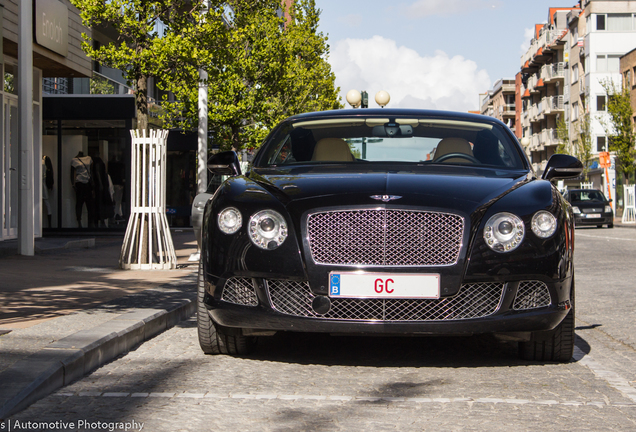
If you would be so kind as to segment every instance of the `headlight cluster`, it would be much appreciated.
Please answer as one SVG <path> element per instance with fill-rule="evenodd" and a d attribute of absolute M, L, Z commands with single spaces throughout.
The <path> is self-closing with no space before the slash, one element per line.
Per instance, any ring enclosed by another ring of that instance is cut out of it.
<path fill-rule="evenodd" d="M 269 250 L 276 249 L 284 242 L 288 235 L 288 229 L 287 224 L 283 216 L 278 212 L 271 210 L 262 210 L 252 215 L 249 220 L 248 229 L 249 238 L 256 246 L 262 249 Z M 240 211 L 233 207 L 228 207 L 220 212 L 217 220 L 219 228 L 224 234 L 234 234 L 242 227 L 242 216 Z"/>
<path fill-rule="evenodd" d="M 525 224 L 519 217 L 511 213 L 502 212 L 494 215 L 488 219 L 483 232 L 483 237 L 487 245 L 493 250 L 497 252 L 509 252 L 515 250 L 522 242 L 525 236 Z M 556 232 L 557 224 L 555 216 L 548 212 L 543 210 L 534 214 L 531 224 L 532 232 L 538 237 L 543 239 L 548 238 Z"/>
<path fill-rule="evenodd" d="M 607 204 L 604 208 L 604 212 L 607 213 L 613 212 L 612 211 L 612 207 L 608 205 Z"/>

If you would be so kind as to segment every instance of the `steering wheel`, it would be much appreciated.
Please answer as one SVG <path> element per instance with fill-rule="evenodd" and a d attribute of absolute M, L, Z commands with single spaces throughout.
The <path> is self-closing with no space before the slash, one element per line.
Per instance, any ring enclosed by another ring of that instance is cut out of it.
<path fill-rule="evenodd" d="M 444 155 L 441 156 L 433 161 L 433 162 L 437 163 L 438 162 L 443 162 L 449 159 L 454 158 L 461 158 L 469 161 L 474 164 L 480 164 L 481 162 L 473 156 L 472 156 L 468 154 L 458 152 L 454 152 L 452 153 L 448 153 Z"/>

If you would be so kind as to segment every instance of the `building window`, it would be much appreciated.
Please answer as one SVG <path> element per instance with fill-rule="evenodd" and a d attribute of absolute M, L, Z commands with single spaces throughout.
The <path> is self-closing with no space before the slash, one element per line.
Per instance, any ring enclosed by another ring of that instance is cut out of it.
<path fill-rule="evenodd" d="M 633 18 L 631 13 L 626 14 L 607 14 L 607 31 L 631 31 L 632 29 Z"/>
<path fill-rule="evenodd" d="M 620 72 L 620 55 L 608 55 L 608 72 Z"/>
<path fill-rule="evenodd" d="M 577 62 L 572 68 L 572 83 L 574 83 L 578 81 L 579 77 L 579 66 Z"/>
<path fill-rule="evenodd" d="M 597 56 L 596 67 L 596 72 L 620 72 L 620 55 L 616 55 L 598 54 Z"/>
<path fill-rule="evenodd" d="M 606 29 L 605 26 L 605 22 L 606 16 L 604 15 L 598 14 L 596 17 L 596 30 L 599 31 L 603 31 Z"/>
<path fill-rule="evenodd" d="M 631 13 L 618 13 L 614 14 L 596 14 L 596 31 L 605 31 L 616 32 L 631 31 L 635 29 L 635 16 Z"/>
<path fill-rule="evenodd" d="M 597 139 L 597 152 L 607 151 L 606 148 L 606 138 L 603 136 L 598 136 Z"/>
<path fill-rule="evenodd" d="M 572 121 L 576 121 L 578 119 L 579 115 L 579 106 L 578 102 L 576 102 L 573 104 L 572 111 Z"/>
<path fill-rule="evenodd" d="M 596 101 L 597 105 L 597 111 L 606 111 L 606 96 L 604 95 L 597 95 Z"/>

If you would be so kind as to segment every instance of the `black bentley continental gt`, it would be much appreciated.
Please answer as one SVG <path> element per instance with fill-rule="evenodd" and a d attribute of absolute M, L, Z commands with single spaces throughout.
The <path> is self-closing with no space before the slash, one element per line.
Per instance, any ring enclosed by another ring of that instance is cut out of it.
<path fill-rule="evenodd" d="M 246 172 L 241 172 L 235 152 L 221 152 L 209 158 L 210 171 L 230 176 L 206 203 L 202 225 L 202 242 L 198 289 L 198 330 L 200 345 L 205 353 L 246 354 L 257 337 L 273 335 L 277 331 L 317 332 L 394 336 L 496 334 L 519 343 L 520 357 L 531 360 L 569 362 L 574 346 L 573 210 L 549 180 L 578 176 L 583 169 L 578 159 L 565 155 L 553 155 L 540 179 L 536 175 L 514 135 L 503 123 L 491 117 L 449 112 L 388 109 L 351 109 L 302 114 L 287 119 L 272 130 Z"/>

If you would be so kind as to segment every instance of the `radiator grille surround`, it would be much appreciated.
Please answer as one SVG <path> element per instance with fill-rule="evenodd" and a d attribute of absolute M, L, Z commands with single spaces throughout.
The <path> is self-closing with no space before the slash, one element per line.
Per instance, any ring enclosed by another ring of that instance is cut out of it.
<path fill-rule="evenodd" d="M 464 232 L 464 219 L 459 215 L 441 212 L 386 209 L 358 209 L 317 212 L 309 215 L 307 219 L 307 235 L 311 257 L 316 264 L 354 266 L 450 266 L 458 263 Z"/>

